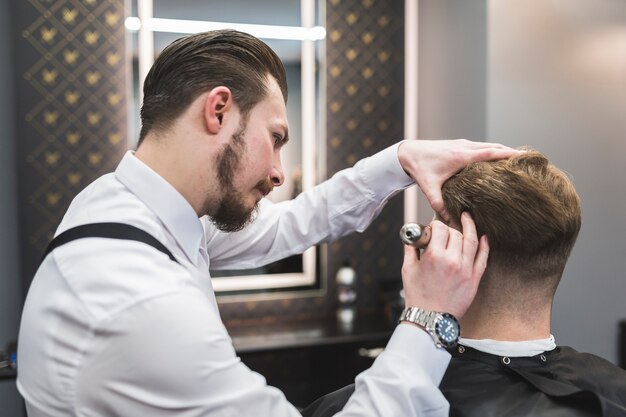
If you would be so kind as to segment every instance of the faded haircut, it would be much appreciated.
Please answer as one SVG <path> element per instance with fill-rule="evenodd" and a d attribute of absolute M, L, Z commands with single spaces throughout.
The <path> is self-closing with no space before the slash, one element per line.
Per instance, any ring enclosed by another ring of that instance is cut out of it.
<path fill-rule="evenodd" d="M 567 175 L 550 163 L 540 152 L 529 150 L 525 153 L 503 160 L 471 164 L 448 180 L 443 186 L 443 196 L 445 207 L 450 216 L 452 225 L 460 225 L 461 212 L 468 211 L 475 221 L 479 236 L 486 234 L 489 240 L 490 250 L 486 275 L 490 271 L 498 273 L 513 273 L 530 283 L 543 282 L 545 277 L 556 277 L 545 283 L 554 293 L 581 227 L 581 213 L 579 196 Z"/>

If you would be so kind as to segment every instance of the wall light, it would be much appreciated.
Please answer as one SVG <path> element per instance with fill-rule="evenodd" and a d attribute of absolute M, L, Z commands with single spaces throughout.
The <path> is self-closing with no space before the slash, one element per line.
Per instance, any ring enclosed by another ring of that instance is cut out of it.
<path fill-rule="evenodd" d="M 137 17 L 127 17 L 125 20 L 125 26 L 128 31 L 130 31 L 135 32 L 140 30 L 141 26 L 141 20 Z"/>
<path fill-rule="evenodd" d="M 324 27 L 319 26 L 309 27 L 268 25 L 202 21 L 159 18 L 147 18 L 144 23 L 137 17 L 128 17 L 125 21 L 126 28 L 130 31 L 138 31 L 142 28 L 152 32 L 161 32 L 187 34 L 191 34 L 213 30 L 228 29 L 232 29 L 247 33 L 256 37 L 266 39 L 296 40 L 300 41 L 309 40 L 315 41 L 324 39 L 326 36 L 326 31 Z"/>

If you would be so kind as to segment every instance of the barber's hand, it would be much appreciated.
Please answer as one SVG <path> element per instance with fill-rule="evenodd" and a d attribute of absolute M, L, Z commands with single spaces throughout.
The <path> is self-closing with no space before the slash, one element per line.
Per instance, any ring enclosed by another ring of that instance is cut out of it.
<path fill-rule="evenodd" d="M 489 249 L 488 242 L 485 235 L 478 241 L 474 222 L 468 213 L 463 213 L 461 220 L 463 233 L 449 227 L 439 221 L 432 221 L 431 226 L 431 241 L 418 259 L 418 250 L 411 246 L 405 245 L 405 252 L 402 275 L 405 296 L 406 307 L 418 307 L 433 311 L 448 312 L 460 319 L 465 313 L 475 297 L 478 285 L 486 267 Z"/>
<path fill-rule="evenodd" d="M 446 180 L 469 164 L 480 161 L 504 159 L 522 152 L 499 144 L 469 141 L 464 139 L 456 140 L 408 140 L 401 143 L 398 150 L 398 158 L 403 169 L 415 180 L 422 191 L 426 196 L 431 206 L 444 220 L 448 220 L 448 216 L 445 212 L 441 191 L 441 187 Z"/>

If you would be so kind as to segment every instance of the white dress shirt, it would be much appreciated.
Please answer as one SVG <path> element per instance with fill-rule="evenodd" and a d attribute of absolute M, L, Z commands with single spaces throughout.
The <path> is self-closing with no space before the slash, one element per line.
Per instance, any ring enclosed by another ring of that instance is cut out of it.
<path fill-rule="evenodd" d="M 392 195 L 412 183 L 398 163 L 397 144 L 335 175 L 332 179 L 288 202 L 273 204 L 263 201 L 257 219 L 242 232 L 229 234 L 218 231 L 206 218 L 199 219 L 187 201 L 165 180 L 128 152 L 115 171 L 96 180 L 74 199 L 56 233 L 90 222 L 123 222 L 143 229 L 163 243 L 176 257 L 180 265 L 148 245 L 133 241 L 98 238 L 83 238 L 57 248 L 42 263 L 32 283 L 23 312 L 18 345 L 18 388 L 25 400 L 29 416 L 142 417 L 258 416 L 279 417 L 300 415 L 279 390 L 267 385 L 265 379 L 245 366 L 237 356 L 219 314 L 208 268 L 255 267 L 302 251 L 312 245 L 365 229 Z M 429 335 L 412 325 L 398 325 L 386 349 L 369 369 L 357 377 L 355 393 L 340 416 L 447 416 L 448 405 L 437 387 L 451 358 L 443 349 L 437 349 Z"/>

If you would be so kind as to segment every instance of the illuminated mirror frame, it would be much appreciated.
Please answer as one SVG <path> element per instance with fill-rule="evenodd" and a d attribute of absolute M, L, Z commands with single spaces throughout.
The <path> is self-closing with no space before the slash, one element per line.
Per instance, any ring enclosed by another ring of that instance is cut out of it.
<path fill-rule="evenodd" d="M 418 71 L 419 67 L 418 56 L 419 16 L 419 2 L 415 0 L 405 0 L 404 12 L 405 16 L 405 31 L 404 35 L 405 41 L 404 62 L 405 68 L 404 87 L 404 137 L 409 139 L 418 140 L 419 135 L 418 124 L 418 105 L 419 101 L 418 90 Z M 415 185 L 406 189 L 404 193 L 404 223 L 418 222 L 418 187 Z"/>
<path fill-rule="evenodd" d="M 227 28 L 239 30 L 263 39 L 281 39 L 301 41 L 301 109 L 302 130 L 301 134 L 302 148 L 302 190 L 306 191 L 322 180 L 324 175 L 322 161 L 325 161 L 325 147 L 316 144 L 325 143 L 324 130 L 318 127 L 325 126 L 325 111 L 321 104 L 325 100 L 317 98 L 324 92 L 318 90 L 316 83 L 316 42 L 325 40 L 326 32 L 324 27 L 315 25 L 317 0 L 301 0 L 301 27 L 287 26 L 261 25 L 158 18 L 153 18 L 153 0 L 137 0 L 137 16 L 127 17 L 125 22 L 128 32 L 138 32 L 138 79 L 142 84 L 154 61 L 154 33 L 159 32 L 178 33 L 182 35 Z M 312 247 L 303 253 L 303 272 L 222 277 L 212 277 L 212 285 L 217 295 L 223 300 L 238 301 L 242 296 L 247 299 L 253 297 L 269 298 L 290 296 L 307 296 L 325 291 L 325 271 L 317 271 L 317 267 L 325 268 L 323 259 L 318 265 L 317 259 L 322 253 L 322 247 Z M 139 102 L 143 99 L 142 95 L 143 87 L 139 85 Z M 326 55 L 322 45 L 321 55 Z M 320 73 L 321 80 L 326 74 Z M 320 1 L 322 8 L 324 2 Z"/>

